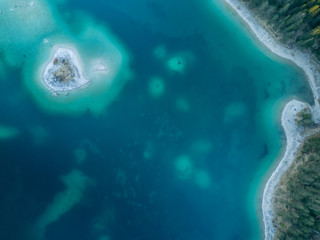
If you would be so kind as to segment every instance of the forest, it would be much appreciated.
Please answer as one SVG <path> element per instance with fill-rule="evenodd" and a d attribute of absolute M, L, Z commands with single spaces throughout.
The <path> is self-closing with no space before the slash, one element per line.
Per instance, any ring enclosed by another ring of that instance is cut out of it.
<path fill-rule="evenodd" d="M 320 135 L 319 133 L 306 139 L 300 149 L 294 162 L 282 178 L 275 192 L 274 203 L 275 216 L 274 221 L 276 232 L 275 239 L 279 240 L 292 239 L 300 240 L 305 239 L 320 239 L 320 156 Z"/>
<path fill-rule="evenodd" d="M 315 124 L 312 119 L 312 115 L 310 109 L 308 108 L 306 108 L 301 111 L 302 112 L 297 113 L 297 115 L 295 119 L 295 121 L 298 125 L 303 127 L 305 128 L 309 128 L 315 126 Z"/>
<path fill-rule="evenodd" d="M 293 163 L 281 179 L 279 184 L 276 190 L 273 204 L 275 213 L 274 222 L 276 229 L 275 239 L 280 240 L 287 240 L 320 239 L 320 134 L 318 133 L 306 139 L 302 145 Z M 307 51 L 315 56 L 319 62 L 320 58 L 320 0 L 241 0 L 255 15 L 260 24 L 264 26 L 275 39 L 289 47 L 296 47 L 303 51 Z M 311 112 L 307 109 L 305 109 L 297 114 L 296 123 L 305 128 L 315 127 L 312 119 Z"/>
<path fill-rule="evenodd" d="M 296 46 L 302 50 L 306 50 L 314 54 L 319 61 L 320 55 L 320 0 L 242 0 L 256 15 L 259 19 L 263 21 L 266 28 L 273 34 L 276 39 L 290 47 Z"/>

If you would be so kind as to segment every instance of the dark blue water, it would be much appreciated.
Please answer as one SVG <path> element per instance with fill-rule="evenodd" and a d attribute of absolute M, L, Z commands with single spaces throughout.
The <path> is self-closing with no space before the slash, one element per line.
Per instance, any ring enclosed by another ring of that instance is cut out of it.
<path fill-rule="evenodd" d="M 38 108 L 22 84 L 20 67 L 6 69 L 6 77 L 0 81 L 0 123 L 18 128 L 21 134 L 12 139 L 0 139 L 0 238 L 7 240 L 27 239 L 33 225 L 59 193 L 65 191 L 66 185 L 59 179 L 76 168 L 92 181 L 85 189 L 79 202 L 46 227 L 45 240 L 68 240 L 206 240 L 219 239 L 223 240 L 258 239 L 260 230 L 258 223 L 259 210 L 254 203 L 259 198 L 257 192 L 263 178 L 280 151 L 283 137 L 278 117 L 284 101 L 294 96 L 307 100 L 311 100 L 310 91 L 301 72 L 289 65 L 267 56 L 241 25 L 220 3 L 209 1 L 156 0 L 118 1 L 104 0 L 88 1 L 70 0 L 64 5 L 60 5 L 59 12 L 70 25 L 77 26 L 72 20 L 74 12 L 82 11 L 90 15 L 99 23 L 108 26 L 127 48 L 132 58 L 130 67 L 135 76 L 125 86 L 114 102 L 109 105 L 105 114 L 94 116 L 89 112 L 77 117 L 50 114 Z M 168 58 L 185 53 L 192 57 L 182 73 L 171 71 L 167 65 Z M 147 90 L 153 76 L 159 76 L 163 81 L 165 87 L 161 97 L 155 97 Z M 162 58 L 157 58 L 153 51 L 159 46 L 165 46 L 167 54 Z M 179 108 L 179 98 L 188 103 L 186 108 Z M 177 166 L 182 162 L 188 164 L 183 173 Z M 78 151 L 86 153 L 82 161 L 76 158 Z"/>

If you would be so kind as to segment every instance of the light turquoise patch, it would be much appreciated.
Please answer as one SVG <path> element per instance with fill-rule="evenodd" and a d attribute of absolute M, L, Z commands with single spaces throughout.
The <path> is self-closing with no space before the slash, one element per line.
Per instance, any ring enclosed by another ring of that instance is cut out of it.
<path fill-rule="evenodd" d="M 186 155 L 182 155 L 177 158 L 175 162 L 175 167 L 177 171 L 178 175 L 179 178 L 184 179 L 189 179 L 192 177 L 193 173 L 193 165 L 190 158 Z"/>
<path fill-rule="evenodd" d="M 163 79 L 159 77 L 154 77 L 150 80 L 149 85 L 149 93 L 154 97 L 159 97 L 164 94 L 165 89 L 165 85 Z"/>
<path fill-rule="evenodd" d="M 96 115 L 103 113 L 108 105 L 113 101 L 118 94 L 125 83 L 132 75 L 129 69 L 129 57 L 127 52 L 119 41 L 108 29 L 103 26 L 98 24 L 86 14 L 74 12 L 69 16 L 73 20 L 66 23 L 55 7 L 56 2 L 51 4 L 47 1 L 41 0 L 33 1 L 3 0 L 1 3 L 1 12 L 0 45 L 3 50 L 2 57 L 6 64 L 13 66 L 23 67 L 23 71 L 24 85 L 39 106 L 49 113 L 60 114 L 77 115 L 89 111 Z M 42 75 L 45 67 L 55 51 L 59 46 L 70 48 L 77 52 L 82 65 L 85 76 L 91 80 L 90 83 L 83 87 L 68 93 L 57 95 L 51 92 L 42 82 Z M 92 69 L 97 66 L 105 65 L 108 71 L 96 71 Z M 1 67 L 0 63 L 0 71 L 3 72 Z"/>
<path fill-rule="evenodd" d="M 147 142 L 149 143 L 146 143 L 146 146 L 143 152 L 143 155 L 145 159 L 149 159 L 153 157 L 155 151 L 154 146 L 151 142 Z"/>
<path fill-rule="evenodd" d="M 165 46 L 163 45 L 159 45 L 161 46 L 156 47 L 153 52 L 153 54 L 156 58 L 161 59 L 165 58 L 167 54 L 167 51 Z"/>
<path fill-rule="evenodd" d="M 64 214 L 80 202 L 84 194 L 84 192 L 89 185 L 93 184 L 92 180 L 87 177 L 80 171 L 75 169 L 66 175 L 61 177 L 62 182 L 65 184 L 65 190 L 57 194 L 56 195 L 50 204 L 48 204 L 43 213 L 37 219 L 33 229 L 32 235 L 32 239 L 36 240 L 40 240 L 44 239 L 45 234 L 47 226 L 56 221 Z"/>
<path fill-rule="evenodd" d="M 210 176 L 206 171 L 202 170 L 197 170 L 196 172 L 195 170 L 194 179 L 195 183 L 201 188 L 206 189 L 210 187 L 211 185 L 211 180 Z"/>
<path fill-rule="evenodd" d="M 180 73 L 184 71 L 185 69 L 185 64 L 184 59 L 178 56 L 174 57 L 173 57 L 169 59 L 167 63 L 169 68 L 173 71 L 176 72 L 180 72 Z"/>
<path fill-rule="evenodd" d="M 184 98 L 182 97 L 180 97 L 176 99 L 175 105 L 177 109 L 178 110 L 184 112 L 186 112 L 190 110 L 190 105 L 188 101 Z"/>
<path fill-rule="evenodd" d="M 167 67 L 172 71 L 178 73 L 183 73 L 186 71 L 187 67 L 190 67 L 194 60 L 194 57 L 192 53 L 187 51 L 183 51 L 185 52 L 181 52 L 173 54 L 168 58 L 167 63 Z"/>
<path fill-rule="evenodd" d="M 14 138 L 20 134 L 20 131 L 16 128 L 9 126 L 4 125 L 0 125 L 0 141 L 2 140 L 6 140 Z"/>
<path fill-rule="evenodd" d="M 18 66 L 22 64 L 24 60 L 32 55 L 32 48 L 37 46 L 39 43 L 45 36 L 61 29 L 62 24 L 60 24 L 59 17 L 54 7 L 50 5 L 47 1 L 34 1 L 34 6 L 30 2 L 15 0 L 1 0 L 1 9 L 2 13 L 0 16 L 1 25 L 0 30 L 0 45 L 3 50 L 4 48 L 4 56 L 5 60 L 9 65 Z"/>
<path fill-rule="evenodd" d="M 75 29 L 82 29 L 74 35 L 64 35 L 54 34 L 47 37 L 49 44 L 42 43 L 34 54 L 35 58 L 29 58 L 24 68 L 24 79 L 25 85 L 39 106 L 49 112 L 54 113 L 73 115 L 78 115 L 83 113 L 89 111 L 96 115 L 104 113 L 106 106 L 112 102 L 118 94 L 125 83 L 131 76 L 131 72 L 128 67 L 129 57 L 123 46 L 105 27 L 98 25 L 91 19 L 85 15 L 77 14 L 74 18 L 74 22 L 81 25 Z M 43 83 L 42 78 L 42 74 L 46 65 L 57 47 L 63 47 L 70 48 L 79 54 L 79 60 L 82 65 L 85 76 L 90 79 L 90 83 L 80 88 L 67 93 L 57 94 L 51 92 Z M 107 68 L 107 72 L 97 72 L 92 70 L 93 66 L 102 62 L 105 63 Z"/>

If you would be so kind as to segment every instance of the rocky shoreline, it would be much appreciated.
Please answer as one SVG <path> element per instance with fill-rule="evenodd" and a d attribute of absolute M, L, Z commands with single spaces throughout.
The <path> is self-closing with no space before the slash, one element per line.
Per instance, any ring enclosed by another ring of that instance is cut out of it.
<path fill-rule="evenodd" d="M 273 35 L 266 27 L 261 25 L 259 19 L 256 19 L 254 14 L 239 0 L 224 0 L 237 14 L 246 24 L 262 44 L 266 46 L 271 52 L 283 58 L 291 61 L 304 71 L 308 80 L 310 86 L 312 90 L 314 98 L 314 106 L 309 106 L 308 104 L 295 100 L 288 102 L 282 112 L 281 121 L 287 140 L 286 150 L 276 169 L 271 175 L 264 188 L 262 201 L 262 205 L 265 239 L 270 240 L 274 238 L 275 228 L 272 221 L 274 216 L 273 204 L 274 192 L 282 176 L 294 161 L 296 153 L 306 137 L 310 135 L 303 132 L 300 127 L 296 125 L 295 118 L 297 113 L 307 107 L 311 110 L 313 120 L 316 124 L 320 122 L 320 109 L 318 100 L 320 95 L 320 75 L 318 69 L 319 67 L 317 62 L 311 54 L 307 52 L 303 52 L 295 48 L 289 48 L 275 39 Z"/>
<path fill-rule="evenodd" d="M 76 89 L 85 85 L 91 81 L 84 77 L 83 71 L 79 61 L 76 56 L 73 50 L 66 48 L 58 48 L 54 53 L 53 57 L 51 58 L 44 71 L 42 78 L 45 85 L 52 91 L 56 93 L 63 92 L 68 92 Z"/>

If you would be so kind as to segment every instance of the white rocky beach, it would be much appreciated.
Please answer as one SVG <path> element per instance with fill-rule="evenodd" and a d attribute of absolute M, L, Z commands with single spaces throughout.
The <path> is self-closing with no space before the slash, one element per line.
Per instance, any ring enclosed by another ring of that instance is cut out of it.
<path fill-rule="evenodd" d="M 295 48 L 290 48 L 278 42 L 272 35 L 260 22 L 250 10 L 239 0 L 224 0 L 237 14 L 241 18 L 254 34 L 259 41 L 273 53 L 287 60 L 291 61 L 304 71 L 312 91 L 314 98 L 314 106 L 310 106 L 307 104 L 294 99 L 288 102 L 282 111 L 281 124 L 285 132 L 287 144 L 285 152 L 275 170 L 271 175 L 266 184 L 263 192 L 262 207 L 265 236 L 265 240 L 270 240 L 274 238 L 275 228 L 272 221 L 274 215 L 273 206 L 274 192 L 281 178 L 293 161 L 298 150 L 306 137 L 313 132 L 306 134 L 301 127 L 297 126 L 295 119 L 297 113 L 306 108 L 310 108 L 314 122 L 319 124 L 320 120 L 320 109 L 318 100 L 320 95 L 320 75 L 318 69 L 318 64 L 310 53 L 301 51 Z"/>
<path fill-rule="evenodd" d="M 70 49 L 59 47 L 54 53 L 53 57 L 51 58 L 44 71 L 42 78 L 45 85 L 51 90 L 56 93 L 59 92 L 66 92 L 71 91 L 82 86 L 83 86 L 89 82 L 89 79 L 85 78 L 82 67 L 80 61 L 77 57 L 75 51 Z"/>

